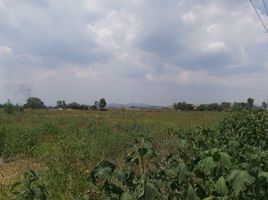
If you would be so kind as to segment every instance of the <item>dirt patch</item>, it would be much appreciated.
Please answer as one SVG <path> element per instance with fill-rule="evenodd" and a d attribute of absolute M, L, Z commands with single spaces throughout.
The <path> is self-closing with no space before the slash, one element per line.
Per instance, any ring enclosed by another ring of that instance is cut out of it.
<path fill-rule="evenodd" d="M 36 171 L 40 170 L 42 167 L 40 164 L 29 160 L 17 160 L 12 162 L 6 163 L 0 158 L 0 184 L 10 184 L 17 180 L 22 176 L 24 172 L 30 169 Z"/>

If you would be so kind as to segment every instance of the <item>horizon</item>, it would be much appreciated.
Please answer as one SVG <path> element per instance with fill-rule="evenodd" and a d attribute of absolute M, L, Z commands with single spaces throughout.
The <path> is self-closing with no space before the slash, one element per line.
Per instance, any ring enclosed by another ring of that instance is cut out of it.
<path fill-rule="evenodd" d="M 168 107 L 172 106 L 176 103 L 183 103 L 183 102 L 194 105 L 207 105 L 216 103 L 220 105 L 222 103 L 231 103 L 231 105 L 234 105 L 236 103 L 247 103 L 247 99 L 243 101 L 228 101 L 212 102 L 196 103 L 184 101 L 177 101 L 169 104 L 163 105 L 157 105 L 148 103 L 140 102 L 129 102 L 123 103 L 111 102 L 107 102 L 106 108 L 112 105 L 116 105 L 125 107 L 134 106 L 141 107 L 145 106 L 158 107 Z M 60 100 L 64 100 L 67 105 L 73 103 L 77 103 L 80 105 L 85 105 L 89 106 L 94 105 L 94 103 L 95 101 L 91 103 L 82 103 L 78 101 L 69 101 L 71 102 L 66 101 L 63 99 L 57 99 Z M 26 102 L 27 98 L 24 103 L 20 103 L 12 102 L 12 100 L 8 99 L 8 100 L 4 102 L 0 102 L 0 105 L 3 105 L 9 101 L 14 105 L 17 105 L 22 106 L 27 103 Z M 255 99 L 253 98 L 255 107 L 256 106 L 262 106 L 262 103 L 264 102 L 268 104 L 268 100 L 266 101 L 258 102 L 256 103 Z M 46 102 L 43 102 L 46 107 L 56 107 L 57 103 L 57 101 L 56 100 L 55 104 L 46 104 Z M 43 100 L 37 97 L 33 97 L 40 99 L 41 101 Z M 253 97 L 248 97 L 251 98 Z M 100 100 L 95 100 L 98 101 Z"/>
<path fill-rule="evenodd" d="M 46 105 L 55 105 L 57 100 L 63 99 L 67 102 L 77 102 L 83 104 L 89 104 L 103 97 L 109 102 L 114 102 L 120 104 L 128 104 L 132 102 L 139 102 L 151 105 L 162 106 L 171 105 L 176 102 L 184 101 L 196 104 L 231 102 L 245 102 L 248 97 L 254 98 L 257 105 L 268 100 L 268 95 L 265 87 L 268 83 L 268 36 L 249 1 L 221 0 L 217 1 L 171 0 L 163 1 L 157 0 L 132 0 L 128 1 L 120 0 L 106 1 L 102 0 L 54 1 L 27 1 L 1 0 L 0 5 L 0 101 L 1 105 L 9 99 L 14 103 L 24 104 L 28 97 L 36 96 L 44 101 Z M 264 23 L 268 27 L 268 18 L 261 0 L 253 0 Z"/>

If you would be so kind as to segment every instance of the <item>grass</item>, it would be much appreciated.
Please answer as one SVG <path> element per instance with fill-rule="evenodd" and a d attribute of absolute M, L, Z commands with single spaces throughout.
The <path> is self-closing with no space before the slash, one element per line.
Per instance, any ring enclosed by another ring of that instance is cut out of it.
<path fill-rule="evenodd" d="M 184 129 L 192 129 L 198 126 L 212 126 L 224 116 L 224 113 L 216 112 L 203 112 L 131 111 L 120 111 L 98 112 L 70 110 L 27 110 L 23 113 L 17 113 L 10 115 L 0 112 L 0 153 L 5 163 L 0 165 L 0 199 L 10 199 L 11 197 L 8 191 L 13 183 L 21 178 L 24 171 L 28 169 L 33 169 L 39 172 L 42 182 L 44 182 L 48 189 L 50 199 L 74 199 L 85 193 L 89 187 L 87 179 L 89 171 L 100 161 L 104 159 L 113 159 L 120 163 L 117 158 L 124 153 L 125 148 L 135 135 L 142 134 L 147 134 L 153 138 L 156 143 L 159 152 L 164 155 L 176 148 L 176 141 L 171 133 Z"/>

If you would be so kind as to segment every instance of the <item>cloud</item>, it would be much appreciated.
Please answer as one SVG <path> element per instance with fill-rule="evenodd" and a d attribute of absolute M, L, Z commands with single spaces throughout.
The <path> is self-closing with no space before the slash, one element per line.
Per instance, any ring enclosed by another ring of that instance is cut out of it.
<path fill-rule="evenodd" d="M 228 49 L 224 43 L 225 42 L 214 42 L 207 44 L 207 45 L 204 50 L 204 51 L 208 52 L 227 51 Z"/>
<path fill-rule="evenodd" d="M 248 1 L 221 0 L 217 1 L 171 0 L 164 1 L 160 0 L 113 0 L 107 1 L 103 0 L 29 1 L 1 0 L 0 7 L 0 102 L 9 98 L 22 103 L 30 95 L 39 96 L 48 104 L 54 104 L 58 98 L 63 99 L 80 101 L 85 104 L 104 96 L 110 101 L 117 102 L 144 102 L 156 104 L 170 104 L 181 99 L 197 102 L 208 101 L 221 101 L 222 99 L 243 100 L 245 96 L 254 96 L 260 101 L 268 97 L 263 93 L 258 92 L 268 83 L 264 77 L 268 75 L 268 37 Z M 264 20 L 268 25 L 268 18 L 261 7 L 261 1 L 255 1 Z M 259 80 L 254 82 L 253 78 Z"/>
<path fill-rule="evenodd" d="M 190 13 L 187 13 L 182 16 L 182 20 L 186 23 L 193 23 L 195 20 L 195 15 L 193 13 L 189 12 Z"/>
<path fill-rule="evenodd" d="M 12 49 L 6 46 L 0 46 L 0 56 L 8 56 L 12 55 L 13 51 Z"/>

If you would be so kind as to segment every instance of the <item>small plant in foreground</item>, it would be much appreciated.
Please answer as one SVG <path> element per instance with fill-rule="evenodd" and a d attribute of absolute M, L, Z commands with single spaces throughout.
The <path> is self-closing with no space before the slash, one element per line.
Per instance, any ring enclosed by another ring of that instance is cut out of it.
<path fill-rule="evenodd" d="M 16 182 L 11 189 L 11 193 L 15 196 L 17 200 L 47 200 L 47 193 L 45 188 L 44 185 L 38 183 L 38 174 L 31 170 L 30 170 L 26 172 L 25 171 L 23 181 Z"/>

